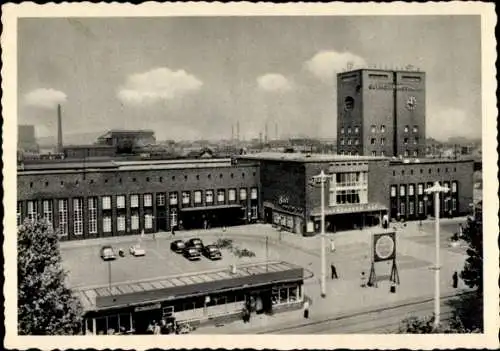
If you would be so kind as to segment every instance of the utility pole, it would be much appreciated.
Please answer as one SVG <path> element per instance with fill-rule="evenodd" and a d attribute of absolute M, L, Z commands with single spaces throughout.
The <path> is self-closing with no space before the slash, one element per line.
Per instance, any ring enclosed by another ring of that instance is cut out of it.
<path fill-rule="evenodd" d="M 434 308 L 435 319 L 434 322 L 434 328 L 438 330 L 440 323 L 440 193 L 446 193 L 449 191 L 449 187 L 443 187 L 436 181 L 433 187 L 426 189 L 426 193 L 430 194 L 432 193 L 434 194 L 435 208 L 435 267 L 433 268 L 435 271 L 435 285 Z"/>

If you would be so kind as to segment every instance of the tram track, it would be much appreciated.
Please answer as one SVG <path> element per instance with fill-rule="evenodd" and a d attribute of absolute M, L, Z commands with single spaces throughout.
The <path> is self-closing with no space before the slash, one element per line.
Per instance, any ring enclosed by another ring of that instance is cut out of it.
<path fill-rule="evenodd" d="M 418 301 L 414 301 L 403 304 L 391 306 L 386 306 L 370 311 L 362 311 L 358 312 L 295 325 L 289 325 L 265 330 L 257 332 L 256 334 L 338 334 L 361 333 L 393 333 L 397 331 L 401 321 L 405 318 L 411 316 L 419 316 L 419 317 L 431 315 L 433 311 L 433 298 L 428 298 Z M 466 293 L 441 297 L 441 317 L 443 321 L 448 321 L 452 314 L 452 309 L 445 303 Z"/>

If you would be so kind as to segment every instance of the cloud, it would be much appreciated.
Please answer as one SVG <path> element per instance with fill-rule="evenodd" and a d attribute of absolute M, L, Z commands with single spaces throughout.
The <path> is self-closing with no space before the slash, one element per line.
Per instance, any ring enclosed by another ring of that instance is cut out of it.
<path fill-rule="evenodd" d="M 456 108 L 447 108 L 438 111 L 430 117 L 426 118 L 426 124 L 427 136 L 441 141 L 445 141 L 450 137 L 462 137 L 475 138 L 481 136 L 481 123 L 478 124 L 476 119 L 473 118 L 464 111 Z M 456 126 L 462 126 L 459 128 Z"/>
<path fill-rule="evenodd" d="M 361 57 L 349 52 L 321 51 L 315 55 L 309 60 L 304 63 L 305 68 L 316 77 L 325 82 L 331 83 L 336 81 L 336 74 L 347 68 L 348 64 L 352 64 L 353 68 L 366 66 L 365 60 Z"/>
<path fill-rule="evenodd" d="M 282 75 L 278 74 L 266 74 L 257 78 L 257 82 L 260 89 L 269 92 L 285 92 L 291 90 L 292 85 L 287 79 L 287 78 Z"/>
<path fill-rule="evenodd" d="M 117 97 L 123 104 L 137 105 L 153 103 L 162 100 L 170 100 L 181 97 L 189 93 L 200 89 L 203 84 L 199 79 L 183 70 L 173 71 L 168 68 L 163 67 L 153 69 L 143 73 L 134 74 L 128 77 L 125 84 L 118 90 Z"/>
<path fill-rule="evenodd" d="M 30 92 L 25 95 L 24 100 L 27 105 L 44 108 L 53 108 L 59 104 L 66 102 L 67 97 L 65 93 L 60 91 L 49 88 L 39 88 L 41 89 L 36 89 Z"/>

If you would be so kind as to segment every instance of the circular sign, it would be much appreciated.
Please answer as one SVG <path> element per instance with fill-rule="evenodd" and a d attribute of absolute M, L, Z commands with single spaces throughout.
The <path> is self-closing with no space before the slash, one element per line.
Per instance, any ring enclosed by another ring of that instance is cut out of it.
<path fill-rule="evenodd" d="M 375 247 L 375 251 L 379 259 L 386 259 L 392 256 L 392 255 L 394 251 L 394 243 L 393 238 L 387 235 L 385 235 L 380 237 L 379 238 L 376 243 Z"/>

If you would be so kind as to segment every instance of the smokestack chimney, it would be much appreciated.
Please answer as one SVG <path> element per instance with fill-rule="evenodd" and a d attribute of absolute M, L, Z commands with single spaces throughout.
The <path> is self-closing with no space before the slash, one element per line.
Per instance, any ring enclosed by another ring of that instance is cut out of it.
<path fill-rule="evenodd" d="M 275 123 L 275 139 L 278 140 L 278 125 L 279 124 Z"/>
<path fill-rule="evenodd" d="M 237 135 L 237 139 L 239 142 L 240 138 L 240 131 L 239 120 L 237 123 L 237 132 L 236 130 Z"/>
<path fill-rule="evenodd" d="M 63 144 L 62 121 L 61 110 L 61 106 L 62 105 L 58 104 L 57 111 L 57 129 L 58 127 L 57 134 L 57 151 L 60 153 L 64 152 L 63 151 Z"/>
<path fill-rule="evenodd" d="M 264 142 L 267 143 L 268 141 L 268 126 L 267 121 L 265 125 L 265 129 Z"/>
<path fill-rule="evenodd" d="M 231 125 L 231 141 L 234 141 L 234 125 Z"/>

